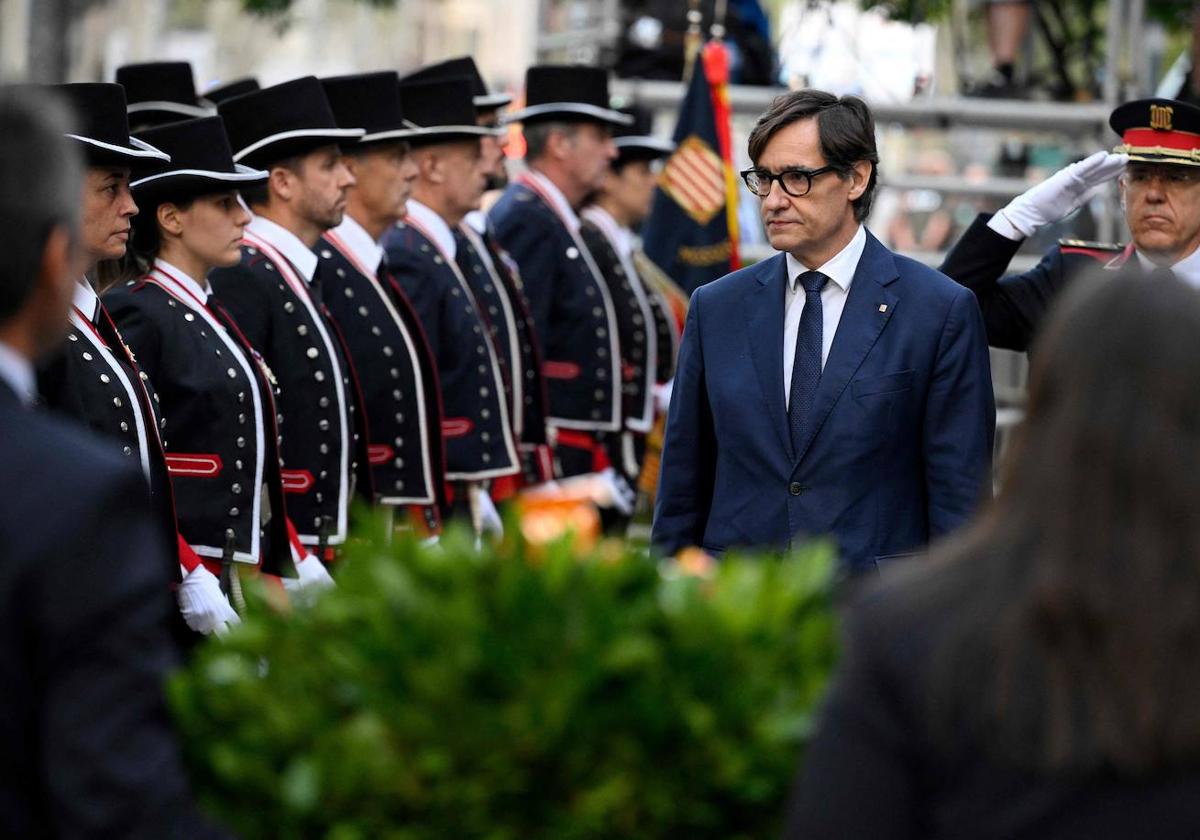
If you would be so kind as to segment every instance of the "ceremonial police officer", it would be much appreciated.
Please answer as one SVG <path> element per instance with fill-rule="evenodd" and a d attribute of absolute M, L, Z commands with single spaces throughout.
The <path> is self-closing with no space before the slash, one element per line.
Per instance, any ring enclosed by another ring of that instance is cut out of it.
<path fill-rule="evenodd" d="M 634 261 L 636 236 L 631 228 L 647 216 L 657 182 L 651 163 L 671 154 L 675 144 L 652 136 L 649 113 L 642 109 L 626 109 L 634 124 L 614 130 L 614 140 L 618 153 L 604 182 L 582 213 L 581 235 L 595 259 L 609 290 L 617 317 L 621 357 L 624 430 L 618 435 L 609 436 L 609 458 L 628 483 L 634 484 L 639 476 L 646 435 L 652 428 L 656 416 L 655 393 L 659 371 L 659 356 L 671 357 L 671 334 L 667 332 L 667 342 L 660 347 L 658 324 L 665 321 L 665 312 L 657 295 L 653 295 L 642 280 Z"/>
<path fill-rule="evenodd" d="M 228 309 L 252 347 L 260 352 L 278 382 L 277 407 L 286 502 L 302 542 L 308 547 L 340 546 L 347 537 L 351 499 L 355 488 L 371 499 L 364 412 L 356 410 L 356 378 L 336 324 L 330 319 L 316 272 L 318 259 L 313 250 L 322 233 L 342 223 L 346 189 L 354 183 L 336 144 L 363 136 L 362 128 L 339 128 L 317 78 L 306 77 L 226 100 L 220 106 L 235 161 L 271 173 L 264 185 L 241 190 L 255 216 L 243 232 L 241 264 L 213 271 L 209 279 L 218 300 Z"/>
<path fill-rule="evenodd" d="M 1066 168 L 1020 196 L 993 216 L 980 215 L 947 256 L 940 270 L 975 292 L 983 313 L 991 346 L 1027 351 L 1045 313 L 1061 289 L 1090 268 L 1100 266 L 1113 268 L 1134 262 L 1145 271 L 1168 272 L 1195 286 L 1200 283 L 1200 108 L 1170 99 L 1145 99 L 1120 105 L 1110 116 L 1110 126 L 1122 139 L 1111 153 L 1099 152 Z M 1024 240 L 1042 226 L 1061 219 L 1083 205 L 1101 185 L 1119 175 L 1121 202 L 1133 241 L 1123 246 L 1062 239 L 1031 271 L 1005 277 L 1004 271 Z"/>
<path fill-rule="evenodd" d="M 327 78 L 322 82 L 338 125 L 364 128 L 366 135 L 344 146 L 344 161 L 356 181 L 348 190 L 346 212 L 340 226 L 326 232 L 317 245 L 318 271 L 330 311 L 340 325 L 359 376 L 371 436 L 368 451 L 377 503 L 402 517 L 399 523 L 429 537 L 440 531 L 440 508 L 444 505 L 445 451 L 441 433 L 442 416 L 437 363 L 411 302 L 389 270 L 380 241 L 386 231 L 403 216 L 418 171 L 406 141 L 420 130 L 404 119 L 399 94 L 399 76 L 393 71 Z"/>
<path fill-rule="evenodd" d="M 498 130 L 477 126 L 469 79 L 463 77 L 429 82 L 402 82 L 401 94 L 405 115 L 423 130 L 411 140 L 418 171 L 405 219 L 394 226 L 383 239 L 390 267 L 415 307 L 438 361 L 444 413 L 442 430 L 446 445 L 446 477 L 451 482 L 454 507 L 470 516 L 477 530 L 498 530 L 499 521 L 486 483 L 518 474 L 520 468 L 506 391 L 506 371 L 485 315 L 458 263 L 459 241 L 453 233 L 467 212 L 478 208 L 485 184 L 479 139 Z"/>
<path fill-rule="evenodd" d="M 195 92 L 192 67 L 189 62 L 149 62 L 120 66 L 116 72 L 116 82 L 125 89 L 130 124 L 133 131 L 178 121 L 211 115 L 211 110 L 200 103 Z"/>
<path fill-rule="evenodd" d="M 516 263 L 499 245 L 481 209 L 469 212 L 456 229 L 459 265 L 489 323 L 489 327 L 505 370 L 510 412 L 522 462 L 520 483 L 528 487 L 553 478 L 553 457 L 546 424 L 547 400 L 539 341 Z M 489 92 L 472 58 L 462 57 L 427 66 L 408 77 L 409 81 L 465 77 L 470 80 L 477 125 L 494 128 L 499 125 L 500 109 L 512 101 L 509 94 Z M 503 189 L 508 182 L 505 158 L 505 134 L 481 136 L 480 161 L 487 191 Z M 493 497 L 504 496 L 503 478 L 493 482 Z"/>
<path fill-rule="evenodd" d="M 526 107 L 506 119 L 523 124 L 528 170 L 509 186 L 489 214 L 498 241 L 518 263 L 544 356 L 543 366 L 549 397 L 549 424 L 555 429 L 557 452 L 564 476 L 599 473 L 612 485 L 612 496 L 619 506 L 631 509 L 633 492 L 612 469 L 600 434 L 619 432 L 623 424 L 619 330 L 615 309 L 603 277 L 580 233 L 579 210 L 590 193 L 601 186 L 616 152 L 611 135 L 612 126 L 630 124 L 630 117 L 609 108 L 607 75 L 597 67 L 544 65 L 529 68 L 526 79 Z"/>

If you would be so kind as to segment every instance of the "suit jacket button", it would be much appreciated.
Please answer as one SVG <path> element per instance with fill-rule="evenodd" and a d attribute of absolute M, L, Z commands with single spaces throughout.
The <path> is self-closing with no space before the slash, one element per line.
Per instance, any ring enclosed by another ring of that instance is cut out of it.
<path fill-rule="evenodd" d="M 788 489 L 790 494 L 794 496 L 798 496 L 801 495 L 804 489 L 799 482 L 790 482 Z"/>

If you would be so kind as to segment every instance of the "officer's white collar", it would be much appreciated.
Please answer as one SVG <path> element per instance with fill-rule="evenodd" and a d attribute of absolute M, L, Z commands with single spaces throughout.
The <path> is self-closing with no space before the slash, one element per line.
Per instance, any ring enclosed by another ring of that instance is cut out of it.
<path fill-rule="evenodd" d="M 572 231 L 577 232 L 580 226 L 579 218 L 561 190 L 547 177 L 531 167 L 527 173 L 529 178 L 535 181 L 537 185 L 551 201 L 559 216 L 571 227 Z"/>
<path fill-rule="evenodd" d="M 154 268 L 160 270 L 170 279 L 174 281 L 196 297 L 200 302 L 205 302 L 212 291 L 205 277 L 202 281 L 197 281 L 184 271 L 160 257 L 155 259 Z"/>
<path fill-rule="evenodd" d="M 1193 287 L 1200 288 L 1200 247 L 1189 255 L 1171 266 L 1171 270 L 1177 277 Z M 1138 262 L 1142 269 L 1149 272 L 1158 266 L 1139 251 L 1135 251 Z"/>
<path fill-rule="evenodd" d="M 583 210 L 582 216 L 595 224 L 603 232 L 619 255 L 624 258 L 630 258 L 634 249 L 634 236 L 632 231 L 628 228 L 619 224 L 610 213 L 598 205 L 593 204 Z"/>
<path fill-rule="evenodd" d="M 301 274 L 306 282 L 312 282 L 318 263 L 318 259 L 315 253 L 304 244 L 295 234 L 276 223 L 260 215 L 255 215 L 245 229 L 263 240 L 280 252 Z"/>
<path fill-rule="evenodd" d="M 92 324 L 96 323 L 100 304 L 99 299 L 86 277 L 79 279 L 75 286 L 73 298 L 73 304 Z"/>
<path fill-rule="evenodd" d="M 463 222 L 477 233 L 483 236 L 487 231 L 487 218 L 482 210 L 475 210 L 470 212 L 465 216 Z"/>
<path fill-rule="evenodd" d="M 407 217 L 424 229 L 433 237 L 435 245 L 451 260 L 456 259 L 457 245 L 451 229 L 445 220 L 428 206 L 410 197 L 407 203 Z"/>
<path fill-rule="evenodd" d="M 373 239 L 363 226 L 356 221 L 348 213 L 344 215 L 343 222 L 331 232 L 349 249 L 353 258 L 361 265 L 372 271 L 377 271 L 384 255 L 384 250 L 377 241 Z"/>
<path fill-rule="evenodd" d="M 34 401 L 36 393 L 36 380 L 33 366 L 27 358 L 4 343 L 0 341 L 0 381 L 8 384 L 16 395 L 20 403 L 25 406 L 31 405 Z"/>

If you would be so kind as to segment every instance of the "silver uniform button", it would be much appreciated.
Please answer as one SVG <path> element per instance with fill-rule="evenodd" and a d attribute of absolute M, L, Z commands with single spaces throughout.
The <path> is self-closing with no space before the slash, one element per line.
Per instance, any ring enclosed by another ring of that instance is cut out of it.
<path fill-rule="evenodd" d="M 109 376 L 106 374 L 100 374 L 100 382 L 107 384 L 111 381 Z"/>
<path fill-rule="evenodd" d="M 237 448 L 241 449 L 245 447 L 246 441 L 244 437 L 238 436 L 235 441 Z"/>
<path fill-rule="evenodd" d="M 328 454 L 329 450 L 328 444 L 322 443 L 319 448 L 321 454 Z"/>
<path fill-rule="evenodd" d="M 184 313 L 184 319 L 189 322 L 193 322 L 195 319 L 195 315 L 190 312 Z"/>
<path fill-rule="evenodd" d="M 122 432 L 128 432 L 129 426 L 126 421 L 121 421 L 120 426 Z"/>
<path fill-rule="evenodd" d="M 229 515 L 234 517 L 238 516 L 240 511 L 237 507 L 232 507 L 229 511 Z"/>
<path fill-rule="evenodd" d="M 324 381 L 325 375 L 323 372 L 318 370 L 314 373 L 314 377 L 315 381 L 320 382 Z"/>
<path fill-rule="evenodd" d="M 234 483 L 231 488 L 231 492 L 235 494 L 240 494 L 242 491 L 242 486 L 238 483 Z"/>
<path fill-rule="evenodd" d="M 303 324 L 297 326 L 297 331 L 298 335 L 302 336 L 306 336 L 308 332 L 308 327 Z"/>
<path fill-rule="evenodd" d="M 330 427 L 330 423 L 328 419 L 321 419 L 318 424 L 320 430 L 324 431 L 328 431 Z"/>
<path fill-rule="evenodd" d="M 82 353 L 82 357 L 87 361 L 92 361 L 94 356 L 89 352 L 86 351 Z"/>
<path fill-rule="evenodd" d="M 346 298 L 354 298 L 354 293 L 353 289 L 347 287 L 343 290 Z"/>
<path fill-rule="evenodd" d="M 566 250 L 566 255 L 568 258 L 573 260 L 579 258 L 579 251 L 576 247 L 572 246 Z"/>
<path fill-rule="evenodd" d="M 309 347 L 306 352 L 306 356 L 311 359 L 317 358 L 320 352 L 314 347 Z"/>
<path fill-rule="evenodd" d="M 114 397 L 113 402 L 114 406 L 118 408 L 122 407 L 123 403 L 120 397 Z"/>
<path fill-rule="evenodd" d="M 227 374 L 230 379 L 236 379 L 237 375 L 234 368 L 227 369 Z"/>
<path fill-rule="evenodd" d="M 320 407 L 324 408 L 329 406 L 330 402 L 329 398 L 327 396 L 323 396 L 319 399 L 318 403 Z"/>

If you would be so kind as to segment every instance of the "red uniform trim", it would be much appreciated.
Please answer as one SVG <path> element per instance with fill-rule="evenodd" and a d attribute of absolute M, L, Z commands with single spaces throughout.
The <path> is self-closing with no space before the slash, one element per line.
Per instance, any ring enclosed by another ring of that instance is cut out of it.
<path fill-rule="evenodd" d="M 441 426 L 443 437 L 450 438 L 455 438 L 464 436 L 471 432 L 475 426 L 473 422 L 470 418 L 460 417 L 447 417 L 442 420 Z"/>
<path fill-rule="evenodd" d="M 1125 131 L 1122 138 L 1125 144 L 1134 147 L 1134 152 L 1139 147 L 1161 147 L 1183 151 L 1200 150 L 1200 134 L 1176 130 L 1164 131 L 1147 128 L 1136 128 Z"/>
<path fill-rule="evenodd" d="M 603 446 L 590 434 L 582 431 L 559 428 L 557 432 L 557 445 L 590 451 L 592 456 L 592 470 L 598 473 L 612 465 Z"/>
<path fill-rule="evenodd" d="M 544 361 L 542 367 L 543 374 L 546 378 L 557 379 L 573 379 L 578 378 L 581 372 L 581 367 L 577 364 L 569 362 L 553 361 Z"/>
<path fill-rule="evenodd" d="M 313 475 L 310 470 L 281 470 L 281 475 L 284 493 L 301 494 L 306 493 L 312 488 L 315 482 Z"/>
<path fill-rule="evenodd" d="M 368 460 L 371 465 L 378 465 L 385 464 L 395 456 L 395 449 L 391 446 L 383 444 L 370 444 L 368 447 Z"/>
<path fill-rule="evenodd" d="M 213 454 L 177 453 L 165 454 L 168 471 L 171 476 L 206 478 L 213 478 L 218 476 L 223 468 L 223 462 L 219 455 Z"/>

